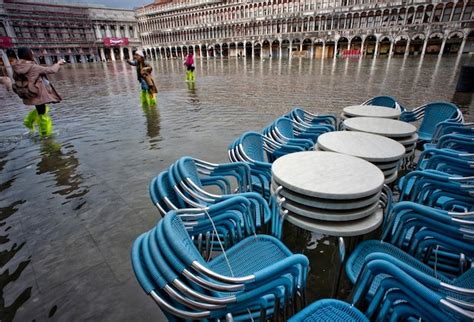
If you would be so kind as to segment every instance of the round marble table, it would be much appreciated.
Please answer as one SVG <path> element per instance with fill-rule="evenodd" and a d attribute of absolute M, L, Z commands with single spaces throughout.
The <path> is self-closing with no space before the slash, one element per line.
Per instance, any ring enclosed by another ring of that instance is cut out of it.
<path fill-rule="evenodd" d="M 316 146 L 316 150 L 323 151 L 330 151 L 355 156 L 368 161 L 377 166 L 384 174 L 386 184 L 393 182 L 397 177 L 397 172 L 400 164 L 406 152 L 405 147 L 401 144 L 394 140 L 386 137 L 369 133 L 350 131 L 339 131 L 335 132 L 328 132 L 318 137 L 318 141 Z"/>
<path fill-rule="evenodd" d="M 318 137 L 317 146 L 321 150 L 341 153 L 358 157 L 371 162 L 379 162 L 400 161 L 406 151 L 403 145 L 392 139 L 382 136 L 369 133 L 349 131 L 336 131 L 322 134 Z"/>
<path fill-rule="evenodd" d="M 352 199 L 370 196 L 380 191 L 384 182 L 384 176 L 381 170 L 369 162 L 352 156 L 331 152 L 308 151 L 289 154 L 278 159 L 272 164 L 272 179 L 278 184 L 290 190 L 304 195 L 310 197 L 329 199 Z"/>
<path fill-rule="evenodd" d="M 348 118 L 357 117 L 371 117 L 380 118 L 397 119 L 400 117 L 401 113 L 399 110 L 382 106 L 370 105 L 355 105 L 351 106 L 343 108 L 343 115 Z"/>
<path fill-rule="evenodd" d="M 405 138 L 410 137 L 416 134 L 417 128 L 413 125 L 402 121 L 389 119 L 370 117 L 356 117 L 352 118 L 349 118 L 343 121 L 343 127 L 348 130 L 371 133 L 380 135 L 392 138 Z"/>

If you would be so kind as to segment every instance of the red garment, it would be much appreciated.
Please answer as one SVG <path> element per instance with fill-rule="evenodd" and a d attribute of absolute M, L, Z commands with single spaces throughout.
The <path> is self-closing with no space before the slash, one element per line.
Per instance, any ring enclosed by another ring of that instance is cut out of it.
<path fill-rule="evenodd" d="M 194 60 L 193 55 L 189 54 L 186 58 L 185 65 L 189 67 L 189 66 L 193 66 L 194 64 Z"/>

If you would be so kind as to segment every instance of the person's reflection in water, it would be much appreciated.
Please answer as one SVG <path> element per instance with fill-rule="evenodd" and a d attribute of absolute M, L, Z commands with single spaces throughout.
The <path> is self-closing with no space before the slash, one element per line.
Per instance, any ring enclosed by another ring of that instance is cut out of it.
<path fill-rule="evenodd" d="M 82 197 L 89 192 L 89 186 L 82 186 L 83 180 L 82 176 L 79 172 L 79 160 L 75 157 L 76 152 L 72 144 L 68 143 L 63 146 L 56 142 L 55 142 L 53 136 L 45 139 L 41 140 L 41 159 L 37 166 L 37 174 L 52 173 L 54 176 L 58 190 L 53 191 L 53 194 L 58 194 L 65 197 L 67 199 L 73 199 L 77 204 L 73 210 L 76 210 L 82 207 L 86 201 L 82 202 Z"/>
<path fill-rule="evenodd" d="M 196 89 L 195 84 L 196 86 L 195 82 L 189 82 L 185 83 L 187 84 L 189 92 L 189 100 L 188 98 L 189 103 L 193 106 L 193 110 L 200 110 L 201 108 L 200 100 L 199 100 Z"/>
<path fill-rule="evenodd" d="M 160 115 L 159 111 L 155 105 L 142 104 L 142 106 L 147 125 L 147 135 L 150 139 L 150 149 L 154 149 L 157 147 L 157 143 L 160 139 L 156 139 L 160 133 Z"/>

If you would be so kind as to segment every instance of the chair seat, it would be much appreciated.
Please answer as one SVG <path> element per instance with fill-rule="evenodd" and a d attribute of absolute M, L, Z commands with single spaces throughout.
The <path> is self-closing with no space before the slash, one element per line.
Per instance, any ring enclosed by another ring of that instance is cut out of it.
<path fill-rule="evenodd" d="M 232 273 L 230 270 L 224 254 L 221 254 L 208 263 L 210 269 L 222 275 L 240 277 L 250 275 L 275 263 L 292 255 L 287 248 L 280 242 L 276 239 L 270 236 L 257 235 L 257 237 L 251 236 L 226 251 L 226 255 L 232 269 Z"/>
<path fill-rule="evenodd" d="M 317 321 L 325 321 L 329 322 L 336 321 L 369 321 L 358 309 L 347 303 L 338 300 L 330 299 L 324 299 L 313 303 L 300 312 L 289 320 L 289 322 L 297 322 L 302 321 L 306 322 Z"/>

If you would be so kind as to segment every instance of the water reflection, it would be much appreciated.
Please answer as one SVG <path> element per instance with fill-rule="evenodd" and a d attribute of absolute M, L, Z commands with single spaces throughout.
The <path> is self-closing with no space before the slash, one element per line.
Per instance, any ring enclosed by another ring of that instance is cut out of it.
<path fill-rule="evenodd" d="M 0 321 L 12 321 L 17 311 L 31 296 L 32 286 L 26 287 L 21 290 L 19 295 L 12 299 L 11 295 L 4 293 L 9 285 L 9 284 L 18 280 L 25 269 L 30 263 L 30 259 L 19 260 L 17 253 L 24 248 L 26 241 L 18 244 L 10 240 L 10 231 L 12 227 L 8 224 L 7 220 L 18 211 L 19 206 L 25 202 L 25 200 L 18 200 L 5 207 L 0 207 L 0 245 L 1 249 L 0 254 L 0 267 L 4 269 L 0 276 Z M 12 261 L 19 262 L 19 264 L 15 267 Z"/>
<path fill-rule="evenodd" d="M 160 133 L 160 113 L 156 105 L 143 104 L 142 107 L 146 121 L 146 131 L 147 135 L 150 139 L 151 146 L 150 144 L 150 149 L 156 149 L 158 140 L 152 140 L 158 137 Z"/>
<path fill-rule="evenodd" d="M 409 109 L 431 101 L 452 100 L 463 107 L 467 121 L 472 121 L 472 95 L 453 94 L 459 67 L 473 59 L 467 56 L 438 58 L 426 56 L 367 59 L 265 59 L 221 59 L 197 61 L 197 83 L 184 83 L 184 71 L 181 60 L 152 61 L 155 79 L 160 89 L 157 106 L 140 106 L 139 86 L 136 80 L 135 70 L 120 62 L 99 63 L 76 66 L 67 65 L 51 79 L 65 99 L 54 107 L 51 112 L 58 135 L 50 139 L 38 140 L 23 136 L 21 104 L 17 98 L 1 92 L 0 125 L 0 212 L 0 263 L 6 265 L 0 278 L 0 320 L 10 320 L 19 306 L 30 307 L 31 286 L 41 285 L 49 290 L 49 281 L 28 279 L 30 266 L 49 266 L 26 252 L 32 244 L 43 254 L 48 246 L 53 253 L 58 246 L 67 242 L 68 232 L 59 231 L 53 243 L 39 243 L 31 232 L 36 229 L 36 219 L 40 218 L 42 227 L 60 227 L 54 221 L 66 220 L 64 226 L 81 227 L 81 213 L 97 234 L 107 231 L 112 233 L 101 247 L 113 253 L 114 262 L 97 266 L 114 268 L 123 279 L 129 278 L 129 240 L 124 241 L 122 231 L 131 231 L 129 226 L 118 219 L 112 227 L 106 227 L 101 217 L 116 211 L 115 200 L 125 203 L 136 221 L 134 231 L 144 231 L 157 220 L 147 193 L 147 186 L 153 175 L 183 155 L 191 155 L 214 162 L 227 162 L 227 145 L 244 131 L 261 129 L 272 120 L 297 105 L 320 114 L 330 113 L 339 114 L 343 107 L 364 101 L 374 95 L 392 95 Z M 71 272 L 66 278 L 78 283 L 51 299 L 43 310 L 47 314 L 60 297 L 77 306 L 100 309 L 86 300 L 88 294 L 98 294 L 94 287 L 103 290 L 100 294 L 102 302 L 116 309 L 115 287 L 136 291 L 135 283 L 117 285 L 110 281 L 94 282 L 94 286 L 80 284 L 86 269 L 73 270 L 69 261 L 60 261 L 55 264 L 56 274 L 51 281 L 63 283 L 62 271 Z M 313 273 L 317 270 L 329 271 L 338 262 L 333 239 L 291 232 L 293 249 L 309 255 L 316 265 L 311 267 L 309 286 L 330 290 L 333 281 Z M 77 262 L 91 263 L 90 254 L 71 248 L 78 253 Z M 74 288 L 85 299 L 78 304 L 67 291 Z M 26 308 L 18 317 L 38 318 Z M 65 305 L 53 315 L 64 320 Z M 12 299 L 6 299 L 5 286 L 15 294 Z M 98 239 L 85 245 L 91 249 L 102 240 Z M 52 215 L 38 217 L 38 208 Z M 143 296 L 144 305 L 138 307 L 145 310 L 150 301 Z M 96 274 L 96 266 L 87 268 L 89 273 Z M 86 202 L 89 207 L 76 212 Z M 76 240 L 83 240 L 87 234 L 83 233 Z M 24 223 L 16 219 L 20 213 Z M 87 318 L 78 314 L 77 319 Z"/>
<path fill-rule="evenodd" d="M 83 196 L 89 192 L 89 186 L 83 186 L 83 179 L 78 170 L 79 165 L 79 161 L 75 155 L 76 153 L 72 144 L 68 143 L 63 146 L 56 142 L 53 136 L 40 141 L 40 150 L 41 158 L 37 165 L 37 169 L 36 174 L 40 175 L 41 174 L 49 173 L 53 174 L 58 189 L 51 192 L 54 194 L 58 194 L 65 197 L 67 199 L 74 199 L 78 198 L 80 205 Z"/>

